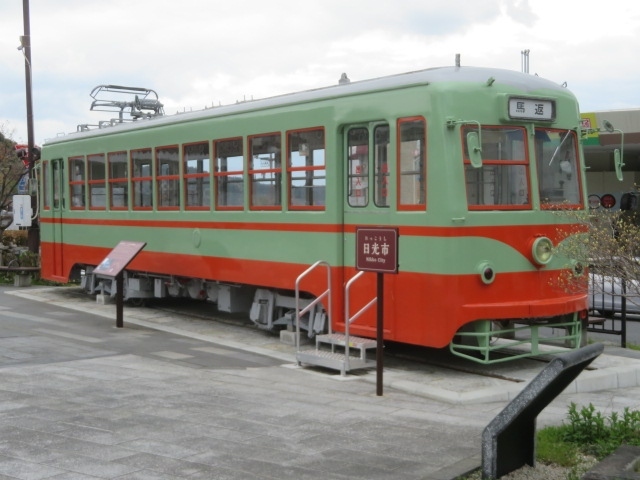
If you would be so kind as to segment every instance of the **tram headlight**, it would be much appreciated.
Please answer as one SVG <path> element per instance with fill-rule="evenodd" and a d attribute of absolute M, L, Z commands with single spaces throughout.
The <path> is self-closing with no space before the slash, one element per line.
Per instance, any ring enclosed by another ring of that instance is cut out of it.
<path fill-rule="evenodd" d="M 539 237 L 534 240 L 532 247 L 532 255 L 534 262 L 542 266 L 549 263 L 553 255 L 553 244 L 551 240 L 546 237 Z"/>

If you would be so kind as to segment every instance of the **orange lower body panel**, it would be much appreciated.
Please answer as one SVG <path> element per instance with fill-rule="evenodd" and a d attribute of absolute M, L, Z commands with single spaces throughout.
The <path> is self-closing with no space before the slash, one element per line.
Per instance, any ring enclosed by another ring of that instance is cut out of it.
<path fill-rule="evenodd" d="M 587 308 L 587 294 L 569 293 L 554 285 L 560 271 L 542 269 L 528 272 L 503 273 L 497 272 L 495 280 L 489 285 L 483 283 L 479 275 L 444 275 L 403 272 L 396 274 L 367 273 L 353 288 L 350 303 L 352 315 L 376 295 L 378 281 L 384 282 L 383 317 L 386 340 L 438 348 L 446 347 L 461 326 L 477 320 L 545 318 L 577 312 Z M 195 278 L 289 290 L 294 290 L 296 279 L 309 266 L 290 263 L 194 256 L 143 251 L 129 265 L 128 270 L 190 278 Z M 55 246 L 50 243 L 42 243 L 42 278 L 56 281 L 67 281 L 74 265 L 97 265 L 109 253 L 109 249 L 72 245 Z M 333 289 L 331 315 L 334 330 L 344 330 L 344 285 L 356 272 L 353 267 L 332 267 Z M 351 325 L 351 333 L 375 338 L 376 312 L 375 306 Z M 326 290 L 326 273 L 319 270 L 303 280 L 300 289 L 317 296 Z"/>

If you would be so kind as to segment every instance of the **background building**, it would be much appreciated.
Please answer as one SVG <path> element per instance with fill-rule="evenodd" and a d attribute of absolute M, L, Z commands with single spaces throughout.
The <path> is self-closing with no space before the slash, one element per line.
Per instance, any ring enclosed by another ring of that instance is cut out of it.
<path fill-rule="evenodd" d="M 583 141 L 584 150 L 587 168 L 586 175 L 588 192 L 592 206 L 596 204 L 596 196 L 600 198 L 608 194 L 613 196 L 616 201 L 612 208 L 617 209 L 619 205 L 620 196 L 625 192 L 633 191 L 636 185 L 640 185 L 640 108 L 630 110 L 617 110 L 581 113 L 583 128 L 594 130 Z M 623 157 L 623 181 L 618 181 L 614 166 L 614 150 L 622 148 Z M 606 130 L 605 125 L 606 121 L 610 123 L 616 131 L 610 132 Z M 623 136 L 624 145 L 620 144 Z"/>

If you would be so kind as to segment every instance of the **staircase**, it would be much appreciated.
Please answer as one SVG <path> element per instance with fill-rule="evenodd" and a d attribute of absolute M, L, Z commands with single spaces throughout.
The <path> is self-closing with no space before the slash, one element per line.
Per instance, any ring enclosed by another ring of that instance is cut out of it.
<path fill-rule="evenodd" d="M 311 365 L 320 366 L 340 371 L 341 375 L 345 376 L 347 372 L 358 369 L 367 368 L 372 368 L 376 366 L 376 362 L 372 360 L 367 360 L 367 350 L 373 349 L 375 351 L 377 345 L 375 340 L 351 336 L 347 336 L 343 334 L 334 333 L 316 336 L 316 348 L 307 350 L 299 350 L 296 356 L 299 366 L 303 363 Z M 355 356 L 351 352 L 356 349 L 359 353 Z M 337 351 L 337 347 L 340 347 L 340 351 Z"/>
<path fill-rule="evenodd" d="M 363 313 L 377 302 L 377 297 L 373 299 L 349 319 L 349 290 L 353 283 L 366 272 L 361 271 L 348 282 L 345 288 L 345 334 L 332 332 L 332 324 L 329 320 L 328 333 L 315 336 L 315 348 L 300 350 L 300 318 L 324 298 L 328 298 L 328 312 L 332 312 L 331 303 L 331 270 L 328 262 L 318 261 L 298 277 L 295 288 L 296 304 L 296 346 L 297 350 L 296 357 L 298 365 L 304 364 L 324 367 L 340 371 L 342 377 L 352 370 L 376 367 L 376 362 L 367 358 L 367 352 L 372 349 L 375 353 L 377 346 L 376 340 L 358 337 L 349 334 L 349 326 Z M 299 286 L 302 279 L 308 274 L 320 266 L 324 266 L 327 271 L 327 290 L 307 306 L 301 309 L 299 307 Z"/>

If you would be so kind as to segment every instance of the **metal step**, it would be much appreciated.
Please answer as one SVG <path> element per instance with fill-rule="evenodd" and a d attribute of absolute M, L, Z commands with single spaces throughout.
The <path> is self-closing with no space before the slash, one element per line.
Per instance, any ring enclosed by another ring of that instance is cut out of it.
<path fill-rule="evenodd" d="M 296 357 L 299 364 L 303 363 L 318 366 L 329 368 L 340 371 L 342 375 L 351 370 L 366 368 L 372 368 L 376 366 L 376 362 L 367 360 L 356 356 L 349 356 L 348 361 L 344 353 L 337 353 L 323 350 L 312 349 L 297 352 Z"/>
<path fill-rule="evenodd" d="M 376 340 L 349 335 L 349 347 L 363 350 L 374 349 L 378 346 Z M 316 335 L 316 342 L 346 347 L 346 338 L 345 334 L 335 333 L 330 334 Z"/>

